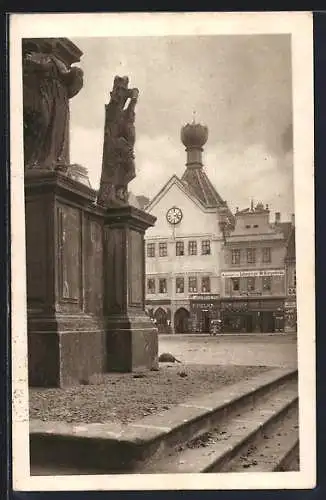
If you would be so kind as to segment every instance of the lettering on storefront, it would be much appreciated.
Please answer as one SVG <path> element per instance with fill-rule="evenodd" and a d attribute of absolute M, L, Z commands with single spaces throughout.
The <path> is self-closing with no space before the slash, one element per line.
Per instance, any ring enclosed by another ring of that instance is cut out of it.
<path fill-rule="evenodd" d="M 215 301 L 219 300 L 220 296 L 219 294 L 210 295 L 204 294 L 202 295 L 199 294 L 195 295 L 190 295 L 190 300 L 196 301 L 194 300 L 211 301 Z"/>
<path fill-rule="evenodd" d="M 259 277 L 278 276 L 282 277 L 286 275 L 284 270 L 254 270 L 252 271 L 225 271 L 221 273 L 221 277 L 226 278 L 231 278 L 252 277 Z"/>
<path fill-rule="evenodd" d="M 248 303 L 246 302 L 242 302 L 238 301 L 240 302 L 228 302 L 222 303 L 221 308 L 226 311 L 239 311 L 239 312 L 248 310 Z"/>
<path fill-rule="evenodd" d="M 286 301 L 284 304 L 284 307 L 290 309 L 294 309 L 296 308 L 296 304 L 295 301 L 291 301 L 291 302 Z"/>
<path fill-rule="evenodd" d="M 225 311 L 235 312 L 254 311 L 278 311 L 279 314 L 282 314 L 283 309 L 283 305 L 282 301 L 260 301 L 245 301 L 222 302 L 221 309 Z"/>

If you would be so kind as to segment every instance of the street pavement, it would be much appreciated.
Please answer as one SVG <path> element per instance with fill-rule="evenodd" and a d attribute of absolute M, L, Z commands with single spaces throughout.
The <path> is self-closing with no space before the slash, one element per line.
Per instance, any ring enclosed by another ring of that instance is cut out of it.
<path fill-rule="evenodd" d="M 297 366 L 297 340 L 295 334 L 275 334 L 271 335 L 261 334 L 223 334 L 213 337 L 204 334 L 192 335 L 159 335 L 159 354 L 166 352 L 173 354 L 176 358 L 185 363 L 203 364 L 230 365 L 264 366 L 294 368 Z"/>

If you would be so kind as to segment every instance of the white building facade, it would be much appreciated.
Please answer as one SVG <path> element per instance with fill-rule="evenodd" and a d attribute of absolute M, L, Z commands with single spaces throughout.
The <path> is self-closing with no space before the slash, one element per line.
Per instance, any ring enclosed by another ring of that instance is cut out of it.
<path fill-rule="evenodd" d="M 223 261 L 223 247 L 226 233 L 233 227 L 233 217 L 226 203 L 217 192 L 205 173 L 202 161 L 202 149 L 207 140 L 208 134 L 207 128 L 199 124 L 191 123 L 182 128 L 181 139 L 186 148 L 187 156 L 186 168 L 182 177 L 172 176 L 166 184 L 149 203 L 145 209 L 157 218 L 156 224 L 146 232 L 146 307 L 148 312 L 155 321 L 160 332 L 183 333 L 191 331 L 208 331 L 209 322 L 214 302 L 221 295 L 221 265 Z M 207 305 L 200 316 L 191 314 L 191 303 L 195 300 Z"/>

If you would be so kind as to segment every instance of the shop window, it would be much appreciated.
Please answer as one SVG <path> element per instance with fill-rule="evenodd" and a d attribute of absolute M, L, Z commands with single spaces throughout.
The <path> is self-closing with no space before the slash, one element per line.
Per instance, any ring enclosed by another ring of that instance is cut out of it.
<path fill-rule="evenodd" d="M 167 280 L 164 278 L 160 279 L 159 280 L 159 293 L 164 294 L 162 293 L 167 293 Z"/>
<path fill-rule="evenodd" d="M 267 276 L 263 277 L 263 291 L 271 291 L 272 280 L 270 276 Z"/>
<path fill-rule="evenodd" d="M 159 256 L 161 257 L 163 257 L 167 256 L 167 242 L 160 242 L 159 245 Z"/>
<path fill-rule="evenodd" d="M 263 248 L 263 262 L 266 263 L 270 263 L 271 261 L 271 248 Z"/>
<path fill-rule="evenodd" d="M 240 263 L 240 249 L 234 249 L 231 254 L 232 256 L 232 264 L 237 265 L 241 264 Z"/>
<path fill-rule="evenodd" d="M 189 282 L 188 286 L 189 292 L 194 293 L 192 292 L 197 292 L 197 278 L 195 277 L 189 277 Z"/>
<path fill-rule="evenodd" d="M 147 292 L 150 294 L 154 294 L 155 292 L 155 279 L 148 279 L 147 282 Z"/>
<path fill-rule="evenodd" d="M 253 277 L 248 277 L 247 280 L 247 289 L 250 293 L 250 291 L 254 291 L 255 289 L 255 278 Z"/>
<path fill-rule="evenodd" d="M 155 243 L 148 243 L 147 246 L 147 257 L 155 257 Z"/>
<path fill-rule="evenodd" d="M 240 289 L 240 282 L 239 278 L 231 278 L 232 288 L 233 291 L 239 291 Z"/>
<path fill-rule="evenodd" d="M 208 292 L 208 294 L 211 290 L 210 289 L 210 277 L 203 277 L 202 280 L 202 285 L 201 290 L 203 293 Z"/>
<path fill-rule="evenodd" d="M 248 249 L 247 250 L 247 263 L 252 264 L 256 262 L 256 252 L 254 248 L 250 248 Z"/>
<path fill-rule="evenodd" d="M 184 293 L 184 279 L 183 277 L 179 277 L 177 278 L 176 279 L 176 292 L 179 293 Z"/>
<path fill-rule="evenodd" d="M 202 243 L 202 255 L 210 255 L 211 253 L 210 240 L 203 240 Z"/>
<path fill-rule="evenodd" d="M 197 241 L 189 241 L 188 246 L 188 251 L 189 255 L 197 255 Z"/>
<path fill-rule="evenodd" d="M 176 256 L 184 256 L 184 242 L 182 241 L 177 241 L 176 244 Z"/>

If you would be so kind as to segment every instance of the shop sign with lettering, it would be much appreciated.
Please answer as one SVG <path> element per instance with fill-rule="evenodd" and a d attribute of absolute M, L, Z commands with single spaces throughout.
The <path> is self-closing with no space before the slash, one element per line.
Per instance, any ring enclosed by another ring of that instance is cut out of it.
<path fill-rule="evenodd" d="M 219 294 L 214 294 L 210 295 L 204 294 L 201 295 L 199 294 L 195 295 L 190 295 L 190 300 L 203 300 L 207 302 L 208 301 L 214 301 L 219 300 L 220 296 Z"/>
<path fill-rule="evenodd" d="M 226 278 L 231 278 L 252 277 L 262 277 L 277 276 L 281 276 L 279 277 L 285 276 L 285 271 L 281 269 L 277 270 L 264 270 L 242 271 L 225 271 L 221 273 L 221 277 Z"/>

